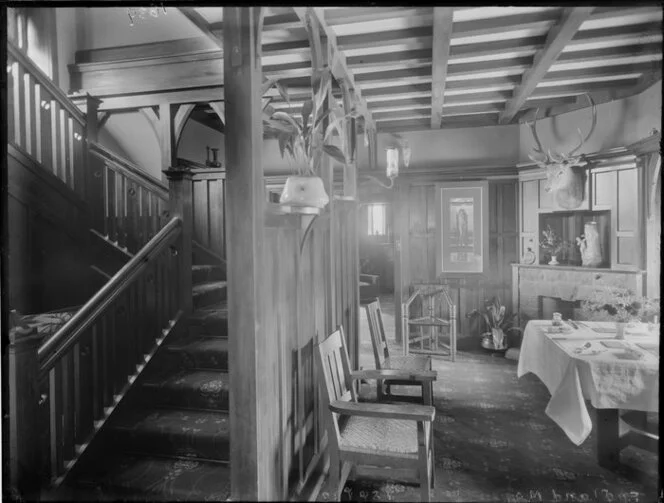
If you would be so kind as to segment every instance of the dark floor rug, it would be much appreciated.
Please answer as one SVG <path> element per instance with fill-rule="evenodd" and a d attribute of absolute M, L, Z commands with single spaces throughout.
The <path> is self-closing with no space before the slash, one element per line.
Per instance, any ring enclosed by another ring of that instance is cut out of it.
<path fill-rule="evenodd" d="M 659 482 L 657 456 L 633 447 L 625 448 L 621 454 L 621 466 L 614 471 L 600 467 L 596 460 L 596 429 L 581 446 L 575 446 L 564 433 L 544 412 L 550 396 L 544 384 L 532 374 L 517 379 L 517 362 L 486 353 L 463 352 L 458 354 L 455 364 L 443 358 L 434 359 L 434 367 L 439 373 L 434 392 L 436 413 L 434 428 L 436 478 L 432 501 L 452 501 L 473 502 L 480 501 L 517 503 L 558 501 L 621 502 L 656 502 Z M 419 486 L 395 481 L 350 480 L 345 487 L 342 501 L 421 501 Z M 318 501 L 334 500 L 334 489 L 327 479 L 318 496 Z M 370 343 L 364 338 L 360 346 L 365 363 L 371 351 Z M 394 323 L 389 314 L 384 317 L 387 326 Z M 372 399 L 374 391 L 365 385 L 364 389 Z"/>

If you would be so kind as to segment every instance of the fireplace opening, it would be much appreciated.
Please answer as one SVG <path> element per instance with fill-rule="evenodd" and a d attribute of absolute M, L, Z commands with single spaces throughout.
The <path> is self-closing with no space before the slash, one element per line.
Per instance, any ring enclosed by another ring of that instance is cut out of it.
<path fill-rule="evenodd" d="M 569 301 L 557 297 L 543 296 L 538 296 L 538 315 L 539 319 L 552 319 L 553 312 L 558 312 L 562 314 L 563 319 L 578 319 L 581 308 L 581 301 Z"/>

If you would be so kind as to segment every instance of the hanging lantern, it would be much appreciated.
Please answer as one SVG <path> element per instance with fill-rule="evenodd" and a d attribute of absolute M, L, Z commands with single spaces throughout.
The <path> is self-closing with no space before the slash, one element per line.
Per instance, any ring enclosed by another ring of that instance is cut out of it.
<path fill-rule="evenodd" d="M 411 149 L 408 143 L 405 143 L 402 149 L 403 160 L 404 168 L 408 168 L 410 162 L 411 154 Z"/>

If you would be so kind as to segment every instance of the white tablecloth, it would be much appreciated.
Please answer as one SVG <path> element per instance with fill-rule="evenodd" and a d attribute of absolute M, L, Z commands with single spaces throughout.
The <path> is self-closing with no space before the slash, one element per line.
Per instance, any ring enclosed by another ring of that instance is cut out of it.
<path fill-rule="evenodd" d="M 558 424 L 576 445 L 580 445 L 590 434 L 592 424 L 585 401 L 589 399 L 594 408 L 626 409 L 653 412 L 658 412 L 659 376 L 659 357 L 646 349 L 642 348 L 639 344 L 659 346 L 658 334 L 626 334 L 624 341 L 617 341 L 623 348 L 607 348 L 600 341 L 615 341 L 615 334 L 594 332 L 593 328 L 612 326 L 606 323 L 583 322 L 583 326 L 565 333 L 550 333 L 551 321 L 529 321 L 525 329 L 517 370 L 519 378 L 530 371 L 540 378 L 549 390 L 551 397 L 545 413 Z M 632 351 L 639 359 L 624 359 Z M 575 352 L 583 348 L 581 353 Z"/>

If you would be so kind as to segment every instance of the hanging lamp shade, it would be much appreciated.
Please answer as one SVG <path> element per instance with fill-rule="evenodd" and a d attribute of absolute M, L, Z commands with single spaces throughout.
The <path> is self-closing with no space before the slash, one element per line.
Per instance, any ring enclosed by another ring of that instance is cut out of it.
<path fill-rule="evenodd" d="M 388 147 L 386 151 L 387 161 L 386 174 L 388 178 L 393 179 L 398 176 L 399 168 L 399 150 L 395 147 Z"/>

